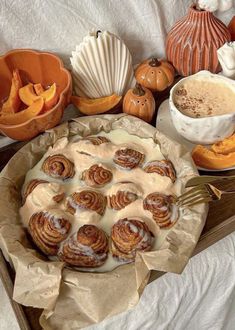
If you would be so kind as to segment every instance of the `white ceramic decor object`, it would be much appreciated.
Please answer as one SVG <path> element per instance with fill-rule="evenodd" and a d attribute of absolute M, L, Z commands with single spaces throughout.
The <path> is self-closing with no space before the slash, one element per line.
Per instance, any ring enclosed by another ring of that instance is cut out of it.
<path fill-rule="evenodd" d="M 217 52 L 218 58 L 222 68 L 222 70 L 221 74 L 232 79 L 235 79 L 235 41 L 233 42 L 226 43 L 221 47 L 217 50 Z"/>
<path fill-rule="evenodd" d="M 220 12 L 226 11 L 233 7 L 234 0 L 197 0 L 196 2 L 198 7 L 201 9 L 212 12 L 217 11 L 222 11 Z"/>
<path fill-rule="evenodd" d="M 99 32 L 92 32 L 84 38 L 82 43 L 76 47 L 76 51 L 72 52 L 71 62 L 74 81 L 74 88 L 77 95 L 90 98 L 99 98 L 113 94 L 122 95 L 131 87 L 133 80 L 134 74 L 131 55 L 128 49 L 122 40 L 115 35 L 107 31 Z"/>
<path fill-rule="evenodd" d="M 172 121 L 178 133 L 182 136 L 189 141 L 193 143 L 206 145 L 214 143 L 223 139 L 233 134 L 235 127 L 235 112 L 227 114 L 196 118 L 190 117 L 184 114 L 179 110 L 177 108 L 174 103 L 174 94 L 176 90 L 179 86 L 184 84 L 185 81 L 191 79 L 196 80 L 211 81 L 225 84 L 231 89 L 235 91 L 235 81 L 221 75 L 213 74 L 208 71 L 200 71 L 200 72 L 182 79 L 171 89 L 170 94 L 169 102 Z"/>

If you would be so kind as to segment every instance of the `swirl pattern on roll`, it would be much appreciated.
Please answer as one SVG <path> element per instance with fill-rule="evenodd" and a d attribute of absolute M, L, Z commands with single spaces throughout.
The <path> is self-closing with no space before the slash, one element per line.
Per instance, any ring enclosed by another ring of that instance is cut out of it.
<path fill-rule="evenodd" d="M 166 176 L 170 178 L 173 181 L 171 182 L 175 182 L 176 178 L 176 172 L 174 167 L 171 161 L 167 160 L 163 159 L 165 160 L 156 160 L 149 163 L 145 165 L 144 170 L 147 173 L 156 173 L 162 176 Z"/>
<path fill-rule="evenodd" d="M 112 172 L 107 169 L 103 168 L 103 167 L 96 164 L 94 165 L 93 165 L 88 169 L 83 172 L 82 177 L 82 178 L 88 186 L 93 187 L 101 187 L 108 183 L 112 180 L 113 174 L 112 176 Z"/>
<path fill-rule="evenodd" d="M 81 267 L 99 267 L 104 263 L 107 258 L 108 254 L 108 239 L 104 231 L 100 229 L 93 225 L 85 225 L 80 227 L 77 233 L 73 234 L 68 240 L 64 242 L 59 255 L 60 259 L 65 262 L 71 265 Z"/>
<path fill-rule="evenodd" d="M 148 251 L 151 249 L 153 242 L 153 236 L 148 227 L 144 222 L 134 219 L 124 218 L 115 223 L 112 228 L 111 237 L 112 240 L 111 245 L 112 255 L 121 261 L 127 262 L 131 262 L 135 259 L 137 251 Z"/>
<path fill-rule="evenodd" d="M 54 178 L 59 179 L 65 180 L 66 179 L 71 178 L 75 175 L 74 164 L 69 159 L 64 156 L 60 154 L 56 154 L 48 157 L 45 159 L 42 165 L 42 170 L 48 175 Z"/>
<path fill-rule="evenodd" d="M 28 183 L 26 188 L 24 189 L 22 198 L 23 200 L 22 199 L 23 204 L 24 204 L 28 195 L 32 193 L 32 192 L 39 184 L 48 183 L 48 181 L 39 179 L 34 179 L 32 180 Z"/>
<path fill-rule="evenodd" d="M 57 254 L 59 247 L 59 243 L 66 239 L 68 234 L 70 230 L 71 224 L 67 219 L 63 218 L 58 218 L 53 215 L 51 215 L 47 212 L 41 212 L 37 213 L 34 213 L 31 217 L 29 221 L 29 225 L 28 229 L 31 236 L 34 242 L 40 250 L 46 254 L 52 256 Z"/>
<path fill-rule="evenodd" d="M 94 145 L 101 145 L 101 144 L 110 142 L 110 140 L 105 137 L 101 136 L 92 136 L 90 137 L 84 138 L 84 139 L 89 141 Z"/>
<path fill-rule="evenodd" d="M 175 198 L 172 196 L 159 193 L 151 193 L 144 199 L 143 204 L 144 209 L 149 211 L 152 213 L 153 219 L 159 226 L 161 228 L 169 227 L 173 225 L 177 219 L 178 215 L 175 211 L 177 210 L 174 207 L 175 202 Z"/>
<path fill-rule="evenodd" d="M 91 190 L 82 190 L 84 191 L 74 193 L 68 198 L 67 207 L 67 211 L 72 214 L 76 214 L 76 210 L 88 210 L 93 211 L 99 214 L 99 215 L 103 215 L 104 212 L 106 207 L 106 198 L 102 193 Z"/>
<path fill-rule="evenodd" d="M 120 167 L 125 168 L 123 169 L 128 169 L 130 170 L 139 166 L 143 163 L 145 156 L 145 155 L 138 151 L 130 148 L 126 148 L 124 149 L 120 149 L 115 152 L 114 159 L 113 159 L 116 164 Z"/>
<path fill-rule="evenodd" d="M 120 210 L 124 208 L 128 205 L 135 201 L 138 197 L 137 194 L 133 193 L 134 192 L 123 191 L 119 190 L 115 195 L 107 196 L 107 203 L 108 207 L 113 209 L 116 210 Z"/>

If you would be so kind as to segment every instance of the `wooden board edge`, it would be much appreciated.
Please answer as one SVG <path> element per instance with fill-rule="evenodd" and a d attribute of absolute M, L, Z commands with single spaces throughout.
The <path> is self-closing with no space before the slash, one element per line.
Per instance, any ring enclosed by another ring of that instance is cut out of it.
<path fill-rule="evenodd" d="M 12 299 L 13 293 L 13 284 L 8 271 L 7 267 L 6 262 L 0 249 L 0 277 L 4 286 L 14 312 L 21 330 L 31 330 L 31 328 L 21 305 L 16 302 Z"/>

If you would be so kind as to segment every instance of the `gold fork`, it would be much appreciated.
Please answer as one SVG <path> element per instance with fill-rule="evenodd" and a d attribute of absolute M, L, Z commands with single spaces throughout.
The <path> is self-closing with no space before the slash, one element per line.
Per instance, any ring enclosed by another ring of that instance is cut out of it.
<path fill-rule="evenodd" d="M 176 204 L 179 206 L 191 206 L 202 203 L 207 203 L 211 201 L 220 200 L 223 194 L 234 194 L 235 190 L 225 191 L 220 190 L 210 184 L 202 184 L 204 185 L 199 185 L 191 189 L 177 198 Z"/>

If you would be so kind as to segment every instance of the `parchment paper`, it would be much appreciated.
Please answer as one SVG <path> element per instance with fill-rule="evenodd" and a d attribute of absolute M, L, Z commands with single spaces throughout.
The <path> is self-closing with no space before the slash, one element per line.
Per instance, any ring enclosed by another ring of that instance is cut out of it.
<path fill-rule="evenodd" d="M 160 144 L 162 153 L 173 162 L 177 172 L 177 188 L 179 193 L 183 192 L 184 183 L 193 176 L 197 175 L 197 171 L 191 160 L 190 155 L 178 144 L 172 141 L 159 132 L 153 127 L 134 117 L 122 114 L 118 115 L 110 115 L 83 117 L 61 125 L 34 139 L 20 150 L 9 162 L 0 175 L 0 247 L 3 251 L 5 257 L 13 266 L 16 272 L 13 299 L 21 304 L 45 309 L 40 320 L 43 329 L 53 329 L 64 330 L 79 329 L 131 308 L 137 303 L 142 292 L 149 279 L 150 270 L 181 273 L 188 261 L 198 240 L 206 219 L 207 211 L 207 205 L 202 205 L 189 209 L 183 209 L 181 217 L 169 233 L 160 250 L 147 252 L 137 255 L 135 264 L 124 265 L 110 272 L 104 273 L 92 273 L 80 272 L 66 268 L 62 262 L 56 262 L 48 261 L 32 248 L 25 232 L 21 225 L 18 211 L 21 205 L 20 191 L 26 174 L 40 159 L 49 147 L 58 139 L 65 136 L 97 134 L 101 130 L 109 131 L 112 129 L 123 128 L 130 134 L 134 134 L 144 138 L 151 137 Z"/>

